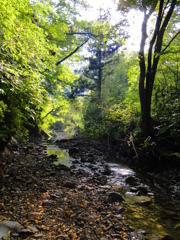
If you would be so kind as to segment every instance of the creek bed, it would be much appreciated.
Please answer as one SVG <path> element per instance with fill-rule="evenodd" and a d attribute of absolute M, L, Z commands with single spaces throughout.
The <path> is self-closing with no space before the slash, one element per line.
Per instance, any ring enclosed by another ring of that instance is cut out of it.
<path fill-rule="evenodd" d="M 156 185 L 156 187 L 153 183 L 153 181 L 149 180 L 148 174 L 137 172 L 130 168 L 117 162 L 117 159 L 112 159 L 107 162 L 111 169 L 113 173 L 108 180 L 109 184 L 112 184 L 114 188 L 118 191 L 124 196 L 125 200 L 123 204 L 126 210 L 123 214 L 127 222 L 136 232 L 141 234 L 145 239 L 154 240 L 163 239 L 163 237 L 171 236 L 175 240 L 180 240 L 180 202 L 172 199 L 170 195 L 169 195 Z M 48 145 L 47 152 L 49 155 L 56 154 L 59 160 L 54 163 L 57 164 L 63 164 L 70 167 L 73 163 L 73 158 L 69 156 L 68 150 L 61 150 L 58 146 L 52 145 Z M 148 189 L 148 198 L 152 201 L 148 204 L 140 204 L 134 201 L 135 196 L 139 194 L 136 191 L 134 192 L 131 190 L 136 189 L 137 186 L 141 186 L 146 189 Z M 133 182 L 127 183 L 128 178 L 136 179 L 137 182 L 131 183 Z M 90 171 L 84 162 L 84 169 L 88 172 Z M 77 163 L 76 167 L 81 169 L 82 164 L 78 166 Z M 170 238 L 164 238 L 167 239 L 172 239 Z"/>

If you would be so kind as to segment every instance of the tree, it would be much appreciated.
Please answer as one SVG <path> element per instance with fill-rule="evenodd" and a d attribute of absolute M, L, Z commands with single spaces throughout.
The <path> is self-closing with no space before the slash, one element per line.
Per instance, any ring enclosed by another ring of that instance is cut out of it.
<path fill-rule="evenodd" d="M 139 54 L 140 72 L 139 89 L 139 93 L 141 105 L 141 120 L 142 130 L 145 137 L 153 134 L 152 126 L 153 127 L 151 115 L 151 103 L 153 88 L 157 70 L 159 59 L 163 51 L 162 48 L 163 39 L 166 29 L 171 18 L 175 7 L 178 1 L 174 0 L 166 2 L 162 0 L 160 1 L 154 1 L 150 4 L 143 6 L 144 10 L 144 19 L 142 25 L 142 34 Z M 145 47 L 145 42 L 147 38 L 147 23 L 149 19 L 152 14 L 156 9 L 157 6 L 157 16 L 156 23 L 154 29 L 153 34 L 150 41 L 149 46 L 147 58 L 147 66 L 146 66 L 144 49 Z"/>
<path fill-rule="evenodd" d="M 142 131 L 145 137 L 150 136 L 148 135 L 153 135 L 153 121 L 151 117 L 151 104 L 153 89 L 159 61 L 160 57 L 163 53 L 170 45 L 174 39 L 179 33 L 178 29 L 176 33 L 166 45 L 162 50 L 163 39 L 170 20 L 173 16 L 173 12 L 178 6 L 178 1 L 176 0 L 169 1 L 159 0 L 155 0 L 151 1 L 147 0 L 137 2 L 133 0 L 129 2 L 125 1 L 120 1 L 119 8 L 124 10 L 129 10 L 129 7 L 134 7 L 139 9 L 144 12 L 144 17 L 142 25 L 141 41 L 140 45 L 139 56 L 140 74 L 139 85 L 139 92 L 141 107 L 141 125 Z M 149 47 L 147 55 L 147 62 L 146 59 L 145 48 L 147 37 L 148 39 L 147 30 L 148 19 L 149 20 L 153 13 L 156 13 L 156 19 L 152 35 L 150 39 Z"/>
<path fill-rule="evenodd" d="M 20 5 L 18 0 L 9 1 L 11 0 L 4 1 L 0 0 L 0 10 L 2 13 L 0 17 L 0 55 L 1 59 L 0 64 L 0 130 L 0 149 L 2 149 L 11 137 L 16 134 L 19 136 L 28 136 L 28 129 L 33 126 L 41 127 L 43 122 L 47 122 L 47 116 L 50 116 L 49 112 L 53 113 L 62 107 L 67 108 L 69 106 L 63 98 L 63 94 L 66 86 L 70 85 L 75 77 L 67 64 L 60 65 L 57 70 L 56 64 L 59 59 L 64 57 L 67 51 L 71 51 L 73 44 L 67 36 L 68 31 L 71 26 L 72 20 L 70 15 L 56 11 L 55 7 L 51 5 L 51 1 L 33 1 L 23 0 Z M 63 1 L 57 4 L 67 11 L 72 11 L 72 7 L 65 2 L 67 1 Z"/>

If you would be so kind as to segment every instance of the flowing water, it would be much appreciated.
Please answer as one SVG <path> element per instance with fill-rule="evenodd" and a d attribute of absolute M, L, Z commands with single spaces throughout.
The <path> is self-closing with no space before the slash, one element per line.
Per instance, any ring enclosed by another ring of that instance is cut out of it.
<path fill-rule="evenodd" d="M 159 240 L 168 235 L 172 237 L 176 240 L 180 240 L 180 202 L 173 200 L 169 194 L 159 187 L 154 185 L 152 180 L 150 180 L 148 174 L 144 173 L 138 173 L 132 169 L 124 165 L 118 164 L 116 159 L 115 161 L 111 160 L 107 162 L 113 171 L 113 175 L 109 181 L 114 187 L 118 191 L 123 195 L 126 201 L 122 205 L 127 209 L 123 214 L 127 222 L 137 233 L 141 233 L 141 235 L 145 237 L 141 239 L 155 240 Z M 56 154 L 59 160 L 54 163 L 57 164 L 63 164 L 67 166 L 71 166 L 73 158 L 69 156 L 69 152 L 62 150 L 56 146 L 50 145 L 47 150 L 47 154 Z M 142 196 L 151 200 L 151 203 L 147 204 L 141 204 L 137 203 L 136 198 L 137 193 L 132 191 L 132 190 L 136 189 L 137 185 L 142 187 L 148 190 L 148 196 Z M 129 177 L 133 177 L 137 181 L 134 183 L 135 187 L 125 181 Z"/>

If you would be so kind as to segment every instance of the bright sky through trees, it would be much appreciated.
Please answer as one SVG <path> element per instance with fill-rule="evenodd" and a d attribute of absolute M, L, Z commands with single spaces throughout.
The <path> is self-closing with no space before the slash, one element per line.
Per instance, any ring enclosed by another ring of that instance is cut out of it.
<path fill-rule="evenodd" d="M 129 26 L 128 31 L 130 37 L 129 38 L 126 43 L 126 48 L 129 48 L 127 49 L 137 51 L 139 50 L 141 35 L 141 27 L 143 18 L 143 14 L 140 12 L 133 10 L 132 9 L 128 15 Z M 92 8 L 87 10 L 84 14 L 82 12 L 81 14 L 83 17 L 84 18 L 88 20 L 96 20 L 99 16 L 100 12 L 100 8 L 109 10 L 110 11 L 112 16 L 111 21 L 113 22 L 117 22 L 120 18 L 120 12 L 117 12 L 117 5 L 115 0 L 87 0 L 88 4 L 93 7 Z"/>

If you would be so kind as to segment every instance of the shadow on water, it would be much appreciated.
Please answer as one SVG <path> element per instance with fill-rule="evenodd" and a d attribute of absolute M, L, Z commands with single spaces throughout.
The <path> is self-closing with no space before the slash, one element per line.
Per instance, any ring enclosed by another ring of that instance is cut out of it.
<path fill-rule="evenodd" d="M 49 155 L 53 154 L 57 155 L 57 159 L 59 159 L 53 163 L 56 165 L 61 164 L 65 165 L 69 167 L 73 164 L 72 163 L 73 158 L 69 156 L 69 152 L 65 150 L 60 149 L 58 146 L 54 145 L 48 145 L 47 148 L 47 154 Z"/>
<path fill-rule="evenodd" d="M 122 203 L 126 210 L 123 214 L 127 222 L 137 233 L 141 233 L 142 239 L 147 240 L 172 239 L 176 240 L 180 240 L 180 202 L 173 200 L 169 194 L 162 189 L 154 185 L 152 179 L 150 180 L 147 173 L 141 173 L 134 170 L 124 165 L 119 164 L 117 159 L 111 159 L 107 161 L 107 162 L 114 174 L 109 178 L 109 183 L 113 185 L 115 189 L 121 193 L 125 197 L 125 201 L 126 202 Z M 55 163 L 56 165 L 63 164 L 67 166 L 71 166 L 73 158 L 69 156 L 68 151 L 60 149 L 59 146 L 49 145 L 46 152 L 50 155 L 52 154 L 56 154 L 58 159 Z M 137 193 L 130 190 L 138 188 L 138 186 L 148 189 L 148 193 L 144 194 L 151 200 L 149 204 L 140 204 L 133 200 Z M 128 177 L 134 177 L 137 181 L 132 185 L 126 181 Z M 168 237 L 166 236 L 171 236 L 172 238 Z"/>

